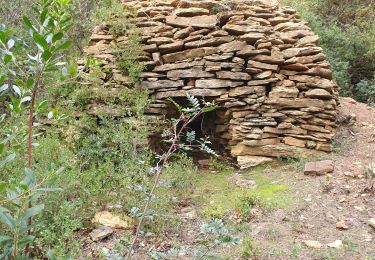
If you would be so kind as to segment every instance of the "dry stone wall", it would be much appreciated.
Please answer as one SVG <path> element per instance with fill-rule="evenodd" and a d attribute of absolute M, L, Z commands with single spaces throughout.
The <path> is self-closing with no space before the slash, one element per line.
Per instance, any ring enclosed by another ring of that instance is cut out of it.
<path fill-rule="evenodd" d="M 130 1 L 124 0 L 123 5 L 137 14 L 134 21 L 142 34 L 142 42 L 145 54 L 140 59 L 147 66 L 147 71 L 143 73 L 143 81 L 135 86 L 147 89 L 154 100 L 148 109 L 148 113 L 156 115 L 165 115 L 169 112 L 167 98 L 185 97 L 186 93 L 218 103 L 223 108 L 217 111 L 214 123 L 216 140 L 224 145 L 242 166 L 246 166 L 268 157 L 311 156 L 331 151 L 331 141 L 335 134 L 338 99 L 338 87 L 332 79 L 330 67 L 322 50 L 318 45 L 319 37 L 315 35 L 305 22 L 301 21 L 295 10 L 288 7 L 281 7 L 275 0 L 232 0 L 225 1 L 203 0 L 196 1 L 190 0 Z M 104 30 L 99 30 L 92 37 L 86 53 L 113 63 L 113 57 L 110 46 L 113 41 L 122 42 L 127 40 L 126 36 L 115 39 Z M 113 64 L 112 78 L 118 82 L 126 82 L 126 79 Z"/>

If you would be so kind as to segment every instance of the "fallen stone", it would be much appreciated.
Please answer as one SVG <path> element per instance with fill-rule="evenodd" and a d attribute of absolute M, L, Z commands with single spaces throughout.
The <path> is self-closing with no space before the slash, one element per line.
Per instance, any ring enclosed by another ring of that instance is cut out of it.
<path fill-rule="evenodd" d="M 104 239 L 113 234 L 113 232 L 112 228 L 105 226 L 99 226 L 99 227 L 95 229 L 91 232 L 90 231 L 89 235 L 93 241 L 98 241 Z"/>
<path fill-rule="evenodd" d="M 371 225 L 369 226 L 375 229 L 375 218 L 372 218 L 368 220 L 368 224 Z"/>
<path fill-rule="evenodd" d="M 318 176 L 327 174 L 328 173 L 332 173 L 334 170 L 334 165 L 332 160 L 323 160 L 325 161 L 320 161 L 310 162 L 306 164 L 304 170 L 304 174 L 309 175 L 318 175 Z"/>
<path fill-rule="evenodd" d="M 123 219 L 118 216 L 116 216 L 111 213 L 107 211 L 96 212 L 92 221 L 93 223 L 97 223 L 107 227 L 122 229 L 128 229 L 133 228 L 134 224 L 132 219 L 126 216 Z"/>
<path fill-rule="evenodd" d="M 178 216 L 182 219 L 189 220 L 193 220 L 197 218 L 197 214 L 195 208 L 191 207 L 185 207 L 183 208 L 182 208 L 178 214 Z"/>
<path fill-rule="evenodd" d="M 345 221 L 342 220 L 336 223 L 336 228 L 339 230 L 345 230 L 349 229 L 349 228 Z"/>
<path fill-rule="evenodd" d="M 331 248 L 335 248 L 337 249 L 343 247 L 343 243 L 342 240 L 337 240 L 331 243 L 329 243 L 328 242 L 327 247 Z"/>
<path fill-rule="evenodd" d="M 303 240 L 302 243 L 304 244 L 308 247 L 318 249 L 322 248 L 323 245 L 320 242 L 312 240 Z"/>
<path fill-rule="evenodd" d="M 272 161 L 272 158 L 259 156 L 238 156 L 237 158 L 237 162 L 240 167 L 241 170 L 247 169 L 253 167 Z"/>

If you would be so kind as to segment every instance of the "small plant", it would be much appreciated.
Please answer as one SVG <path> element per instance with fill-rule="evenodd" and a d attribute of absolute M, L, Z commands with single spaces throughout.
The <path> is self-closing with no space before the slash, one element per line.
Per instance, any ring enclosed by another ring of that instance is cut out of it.
<path fill-rule="evenodd" d="M 57 191 L 61 189 L 43 187 L 46 185 L 46 181 L 52 176 L 48 176 L 40 182 L 38 183 L 34 174 L 28 167 L 25 171 L 25 177 L 17 186 L 10 188 L 11 187 L 6 188 L 6 199 L 0 202 L 0 222 L 4 224 L 5 228 L 1 233 L 5 234 L 0 236 L 0 247 L 1 251 L 0 256 L 1 259 L 18 259 L 21 257 L 27 257 L 29 252 L 25 250 L 34 241 L 35 237 L 31 235 L 31 231 L 35 226 L 29 225 L 29 219 L 34 217 L 40 214 L 44 208 L 44 204 L 38 204 L 41 197 L 47 192 Z M 62 172 L 62 168 L 51 175 L 57 175 Z M 4 192 L 5 184 L 0 187 L 0 192 Z M 31 208 L 30 205 L 34 205 Z"/>
<path fill-rule="evenodd" d="M 172 119 L 170 129 L 165 129 L 162 135 L 163 141 L 169 145 L 167 151 L 162 154 L 157 156 L 157 162 L 155 166 L 150 169 L 150 173 L 155 176 L 153 185 L 150 192 L 148 194 L 146 204 L 141 212 L 138 208 L 137 211 L 139 216 L 139 220 L 134 238 L 125 259 L 130 259 L 133 253 L 133 249 L 141 232 L 141 229 L 144 219 L 151 217 L 149 207 L 151 202 L 155 200 L 155 193 L 156 189 L 159 185 L 161 176 L 168 161 L 177 151 L 189 151 L 197 148 L 209 154 L 216 155 L 216 154 L 209 146 L 210 142 L 206 139 L 196 140 L 195 134 L 193 131 L 189 131 L 189 125 L 203 114 L 214 110 L 218 108 L 217 104 L 205 102 L 202 103 L 196 98 L 187 94 L 187 98 L 190 106 L 185 108 L 172 100 L 171 101 L 176 107 L 180 113 L 180 117 L 177 119 Z"/>
<path fill-rule="evenodd" d="M 0 98 L 5 104 L 6 111 L 0 117 L 4 131 L 0 132 L 0 168 L 15 158 L 18 152 L 22 152 L 22 147 L 27 146 L 27 162 L 26 177 L 19 185 L 13 186 L 12 182 L 2 185 L 6 193 L 7 199 L 3 201 L 4 205 L 1 209 L 1 219 L 9 228 L 1 232 L 10 233 L 11 240 L 6 234 L 2 240 L 6 254 L 5 258 L 11 257 L 15 258 L 20 255 L 20 251 L 24 249 L 23 255 L 30 255 L 30 245 L 34 238 L 32 234 L 33 229 L 32 220 L 34 216 L 39 214 L 44 208 L 43 204 L 33 205 L 41 195 L 40 192 L 50 191 L 50 189 L 41 190 L 49 176 L 44 176 L 39 184 L 35 181 L 34 170 L 33 150 L 38 144 L 33 141 L 42 133 L 36 133 L 35 128 L 38 124 L 37 119 L 43 118 L 48 120 L 65 118 L 60 116 L 56 108 L 48 112 L 48 101 L 42 99 L 42 91 L 45 86 L 52 83 L 52 78 L 64 81 L 68 76 L 66 63 L 61 61 L 63 52 L 72 46 L 72 42 L 63 38 L 71 25 L 68 11 L 69 0 L 36 0 L 34 8 L 35 14 L 33 18 L 23 17 L 23 22 L 30 37 L 24 41 L 12 36 L 12 30 L 0 24 Z"/>
<path fill-rule="evenodd" d="M 246 259 L 250 258 L 251 259 L 259 259 L 260 255 L 261 257 L 261 252 L 253 238 L 249 237 L 244 239 L 243 238 L 242 245 L 243 249 L 242 250 L 242 257 L 246 258 Z"/>

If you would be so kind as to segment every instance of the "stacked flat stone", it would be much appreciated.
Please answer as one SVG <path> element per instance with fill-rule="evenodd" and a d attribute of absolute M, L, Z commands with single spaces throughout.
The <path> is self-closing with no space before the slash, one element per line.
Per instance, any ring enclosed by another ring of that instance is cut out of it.
<path fill-rule="evenodd" d="M 244 0 L 240 1 L 188 0 L 138 0 L 136 1 L 123 1 L 124 6 L 138 15 L 134 20 L 141 33 L 145 54 L 139 59 L 145 63 L 147 70 L 143 75 L 143 81 L 135 87 L 147 88 L 154 101 L 148 109 L 148 113 L 156 115 L 166 115 L 168 106 L 167 98 L 185 97 L 187 93 L 191 95 L 215 102 L 223 107 L 217 111 L 216 131 L 217 138 L 242 165 L 264 157 L 281 157 L 312 156 L 331 151 L 331 141 L 335 134 L 339 86 L 333 81 L 329 64 L 321 48 L 317 46 L 319 38 L 298 16 L 295 10 L 288 7 L 282 7 L 274 0 Z M 110 46 L 115 41 L 126 44 L 127 38 L 123 37 L 116 39 L 104 32 L 97 32 L 92 37 L 86 52 L 111 63 L 113 59 Z M 113 80 L 125 83 L 126 79 L 113 64 Z"/>

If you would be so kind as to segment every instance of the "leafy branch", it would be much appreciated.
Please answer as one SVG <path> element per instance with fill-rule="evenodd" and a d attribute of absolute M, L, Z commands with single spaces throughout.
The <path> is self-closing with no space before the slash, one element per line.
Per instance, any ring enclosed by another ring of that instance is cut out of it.
<path fill-rule="evenodd" d="M 130 259 L 133 253 L 133 250 L 141 231 L 142 224 L 148 212 L 150 204 L 154 197 L 155 191 L 159 184 L 162 173 L 165 166 L 173 154 L 180 150 L 184 151 L 199 147 L 201 150 L 213 155 L 217 156 L 215 152 L 208 147 L 208 140 L 195 140 L 195 135 L 188 131 L 189 129 L 189 125 L 206 112 L 212 111 L 218 108 L 216 104 L 207 102 L 203 102 L 203 104 L 195 97 L 187 95 L 187 98 L 189 102 L 189 106 L 185 108 L 174 101 L 170 100 L 176 107 L 180 113 L 180 118 L 171 120 L 172 124 L 171 129 L 164 131 L 162 136 L 165 142 L 169 144 L 169 148 L 163 154 L 158 156 L 158 160 L 155 166 L 151 169 L 155 177 L 153 185 L 149 194 L 138 223 L 134 237 L 126 255 L 125 259 Z M 185 136 L 189 143 L 183 143 L 183 137 Z"/>

